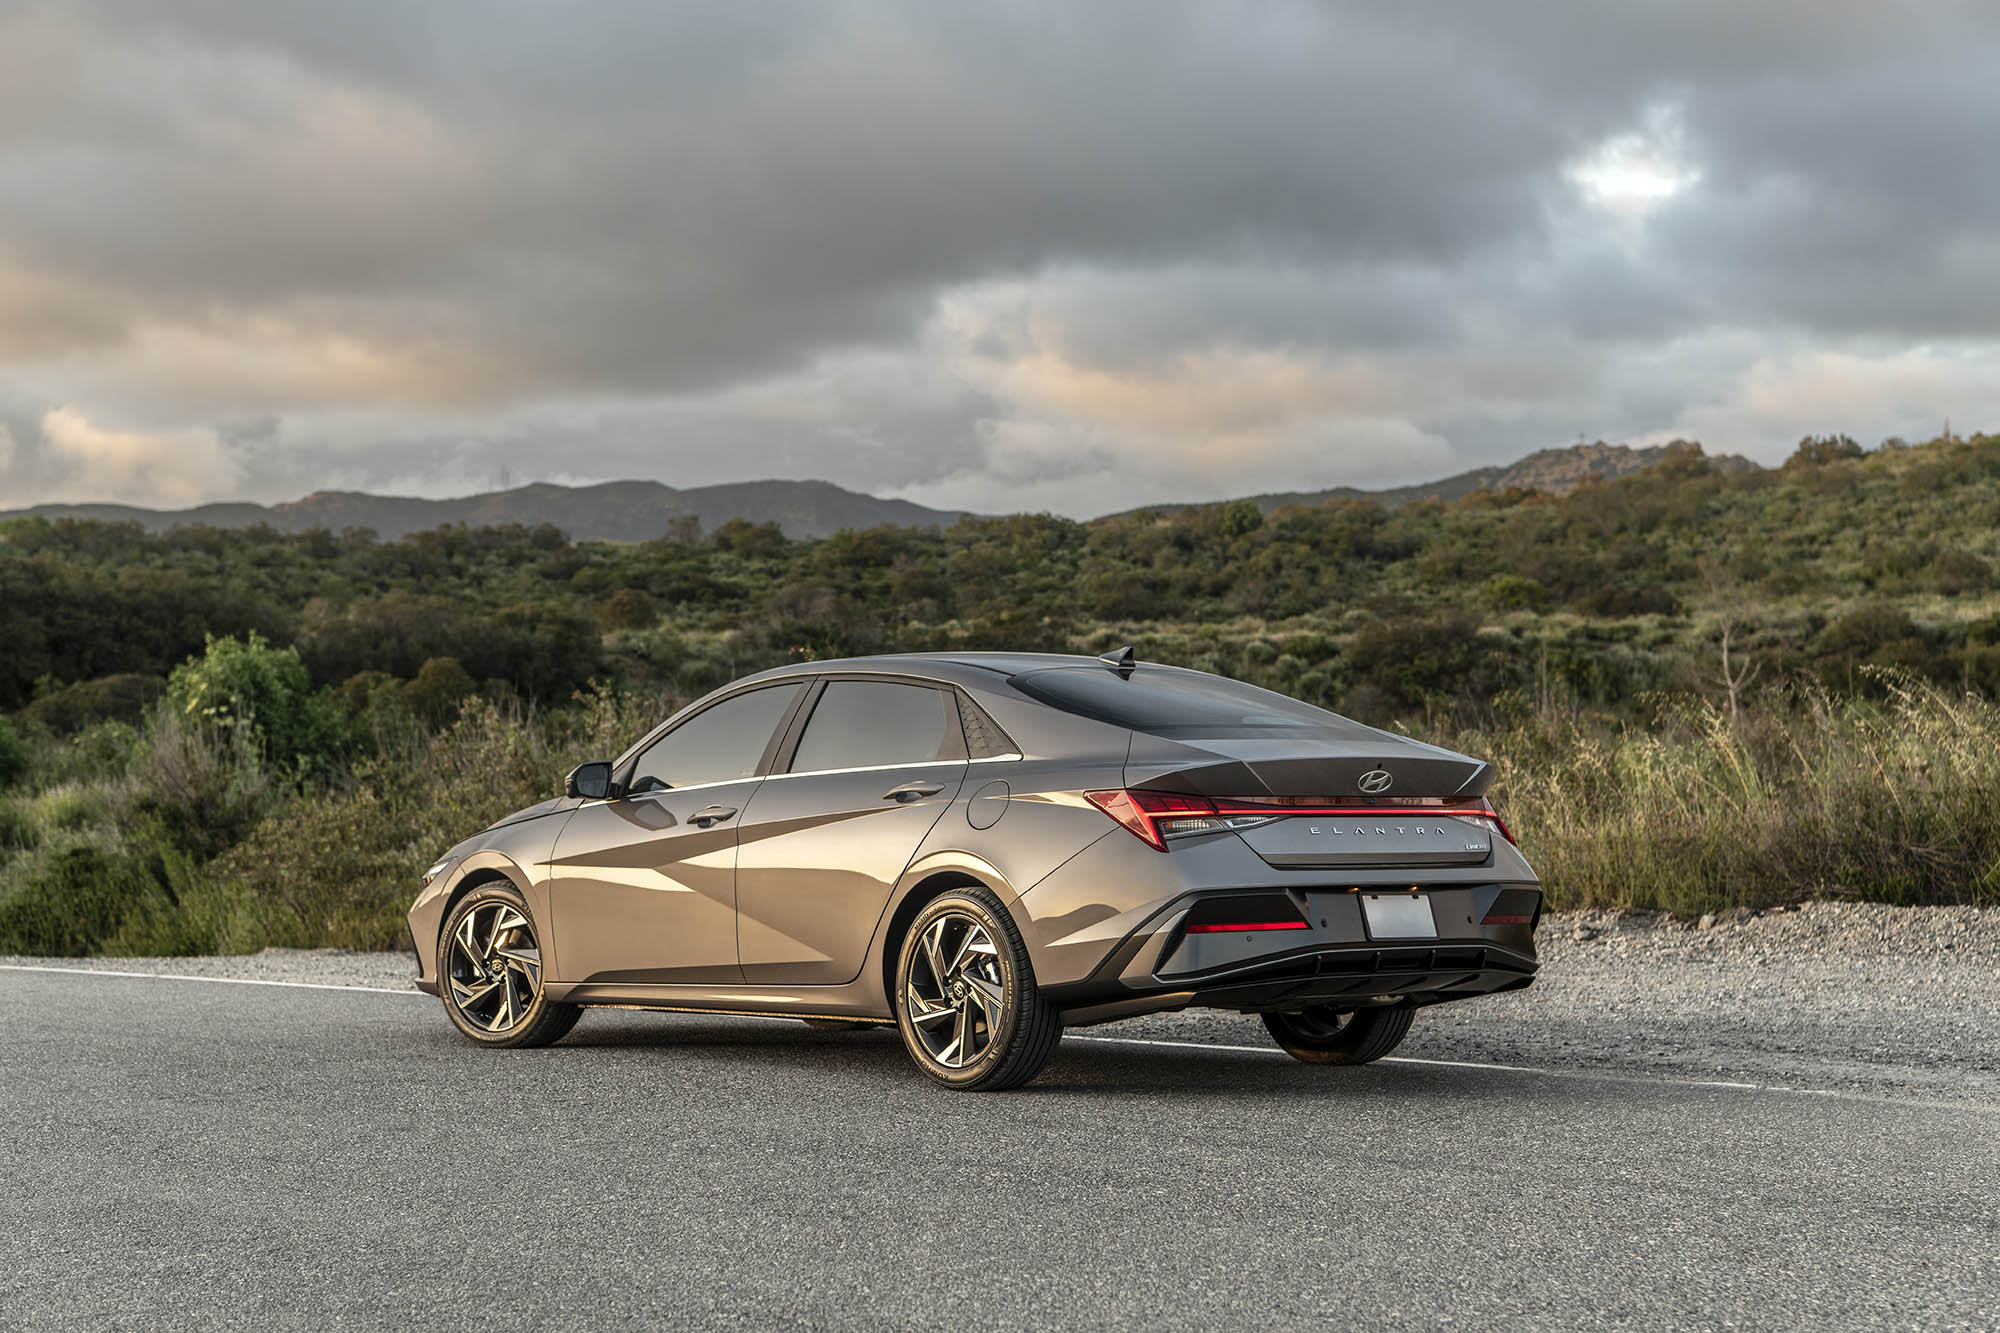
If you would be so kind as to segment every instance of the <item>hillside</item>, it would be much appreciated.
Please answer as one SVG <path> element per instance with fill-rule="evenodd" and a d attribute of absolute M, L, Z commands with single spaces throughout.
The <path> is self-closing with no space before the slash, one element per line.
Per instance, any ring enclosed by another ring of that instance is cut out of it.
<path fill-rule="evenodd" d="M 1482 467 L 1433 481 L 1386 489 L 1339 487 L 1315 491 L 1267 493 L 1249 497 L 1267 514 L 1283 506 L 1317 506 L 1336 499 L 1372 501 L 1390 509 L 1431 499 L 1452 503 L 1480 491 L 1504 492 L 1511 489 L 1564 495 L 1588 478 L 1610 480 L 1638 473 L 1678 455 L 1703 459 L 1719 473 L 1757 471 L 1757 464 L 1738 455 L 1707 455 L 1697 443 L 1687 441 L 1637 448 L 1600 441 L 1537 451 L 1510 464 Z M 1143 507 L 1154 512 L 1180 512 L 1189 505 Z"/>
<path fill-rule="evenodd" d="M 51 504 L 0 513 L 0 520 L 34 516 L 137 523 L 151 533 L 196 525 L 239 530 L 262 523 L 282 532 L 370 530 L 384 541 L 459 523 L 474 527 L 555 525 L 573 540 L 642 541 L 664 536 L 678 519 L 695 518 L 705 533 L 733 519 L 778 524 L 788 537 L 806 539 L 827 536 L 844 528 L 948 526 L 961 514 L 853 492 L 827 482 L 770 480 L 678 489 L 654 481 L 620 481 L 580 487 L 534 484 L 500 492 L 440 500 L 325 491 L 279 504 L 217 503 L 184 510 L 158 510 L 115 504 Z"/>
<path fill-rule="evenodd" d="M 1505 778 L 1494 794 L 1559 903 L 1662 907 L 1691 915 L 1820 893 L 1897 902 L 2000 902 L 2000 474 L 2000 435 L 1863 452 L 1849 440 L 1807 440 L 1783 468 L 1731 468 L 1684 449 L 1639 472 L 1554 493 L 1494 484 L 1452 503 L 1289 505 L 1268 516 L 1240 502 L 1079 522 L 1045 515 L 966 519 L 946 527 L 878 527 L 795 541 L 772 525 L 723 524 L 699 539 L 574 542 L 541 527 L 449 526 L 384 541 L 254 528 L 148 532 L 132 525 L 24 520 L 0 527 L 0 952 L 242 952 L 272 945 L 390 948 L 400 942 L 414 872 L 469 829 L 548 795 L 578 758 L 616 753 L 681 701 L 767 665 L 874 652 L 1009 648 L 1101 652 L 1126 642 L 1144 659 L 1215 671 L 1492 759 Z"/>
<path fill-rule="evenodd" d="M 151 533 L 196 526 L 237 529 L 263 524 L 283 532 L 369 530 L 385 541 L 453 524 L 480 527 L 553 525 L 574 541 L 645 541 L 663 536 L 678 521 L 693 517 L 706 533 L 736 518 L 755 524 L 776 522 L 789 538 L 809 539 L 884 525 L 912 528 L 948 526 L 964 515 L 899 500 L 874 497 L 821 481 L 766 480 L 677 489 L 655 481 L 623 481 L 576 487 L 544 483 L 460 498 L 427 499 L 329 491 L 267 506 L 243 502 L 215 503 L 184 510 L 159 510 L 116 504 L 48 504 L 0 513 L 0 519 L 42 517 L 137 523 Z M 1599 442 L 1538 451 L 1510 464 L 1485 467 L 1430 482 L 1378 491 L 1348 487 L 1250 496 L 1266 513 L 1286 505 L 1316 506 L 1333 499 L 1371 500 L 1391 509 L 1431 498 L 1451 503 L 1480 490 L 1503 491 L 1512 488 L 1563 495 L 1588 476 L 1615 480 L 1666 460 L 1675 449 L 1703 458 L 1719 471 L 1755 470 L 1756 465 L 1738 456 L 1708 457 L 1692 442 L 1635 449 Z M 1149 512 L 1178 513 L 1195 505 L 1145 506 Z"/>

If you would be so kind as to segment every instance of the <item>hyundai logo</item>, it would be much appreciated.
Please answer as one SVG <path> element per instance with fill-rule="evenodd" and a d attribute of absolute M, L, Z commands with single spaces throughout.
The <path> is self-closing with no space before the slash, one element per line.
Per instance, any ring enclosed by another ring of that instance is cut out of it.
<path fill-rule="evenodd" d="M 1393 777 L 1386 769 L 1377 769 L 1364 772 L 1357 781 L 1360 791 L 1366 794 L 1379 794 L 1388 791 L 1393 783 Z"/>

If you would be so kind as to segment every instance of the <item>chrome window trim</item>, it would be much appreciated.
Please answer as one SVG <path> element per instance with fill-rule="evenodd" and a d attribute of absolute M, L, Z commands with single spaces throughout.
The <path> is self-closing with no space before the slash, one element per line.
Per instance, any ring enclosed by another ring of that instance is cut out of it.
<path fill-rule="evenodd" d="M 769 781 L 796 777 L 896 771 L 943 766 L 963 766 L 973 761 L 962 759 L 951 759 L 828 769 L 804 770 L 766 775 Z"/>
<path fill-rule="evenodd" d="M 795 777 L 833 775 L 910 769 L 932 767 L 1020 761 L 1023 757 L 1019 752 L 1000 756 L 990 756 L 978 759 L 951 759 L 828 769 L 802 770 L 766 775 L 768 781 Z"/>

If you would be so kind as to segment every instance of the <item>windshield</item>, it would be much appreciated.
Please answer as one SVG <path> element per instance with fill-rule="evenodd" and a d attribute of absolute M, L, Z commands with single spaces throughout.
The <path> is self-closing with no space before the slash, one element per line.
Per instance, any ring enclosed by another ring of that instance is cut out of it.
<path fill-rule="evenodd" d="M 1344 717 L 1267 690 L 1196 671 L 1143 665 L 1127 680 L 1108 669 L 1085 667 L 1043 669 L 1013 676 L 1009 683 L 1032 699 L 1075 715 L 1163 737 L 1191 737 L 1334 731 L 1349 735 L 1367 731 Z"/>

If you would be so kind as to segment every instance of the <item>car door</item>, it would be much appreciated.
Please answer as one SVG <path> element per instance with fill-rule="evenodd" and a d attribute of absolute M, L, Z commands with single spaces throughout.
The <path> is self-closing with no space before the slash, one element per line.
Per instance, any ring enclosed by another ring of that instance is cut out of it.
<path fill-rule="evenodd" d="M 784 726 L 805 696 L 806 682 L 789 682 L 730 695 L 677 724 L 638 755 L 623 775 L 620 797 L 581 805 L 562 829 L 552 853 L 550 894 L 558 981 L 616 984 L 740 981 L 736 939 L 736 864 L 738 827 Z"/>
<path fill-rule="evenodd" d="M 856 978 L 895 884 L 962 784 L 967 767 L 962 725 L 950 690 L 914 682 L 832 678 L 820 687 L 786 763 L 758 787 L 743 815 L 737 866 L 738 942 L 745 981 L 772 984 L 840 984 Z"/>

